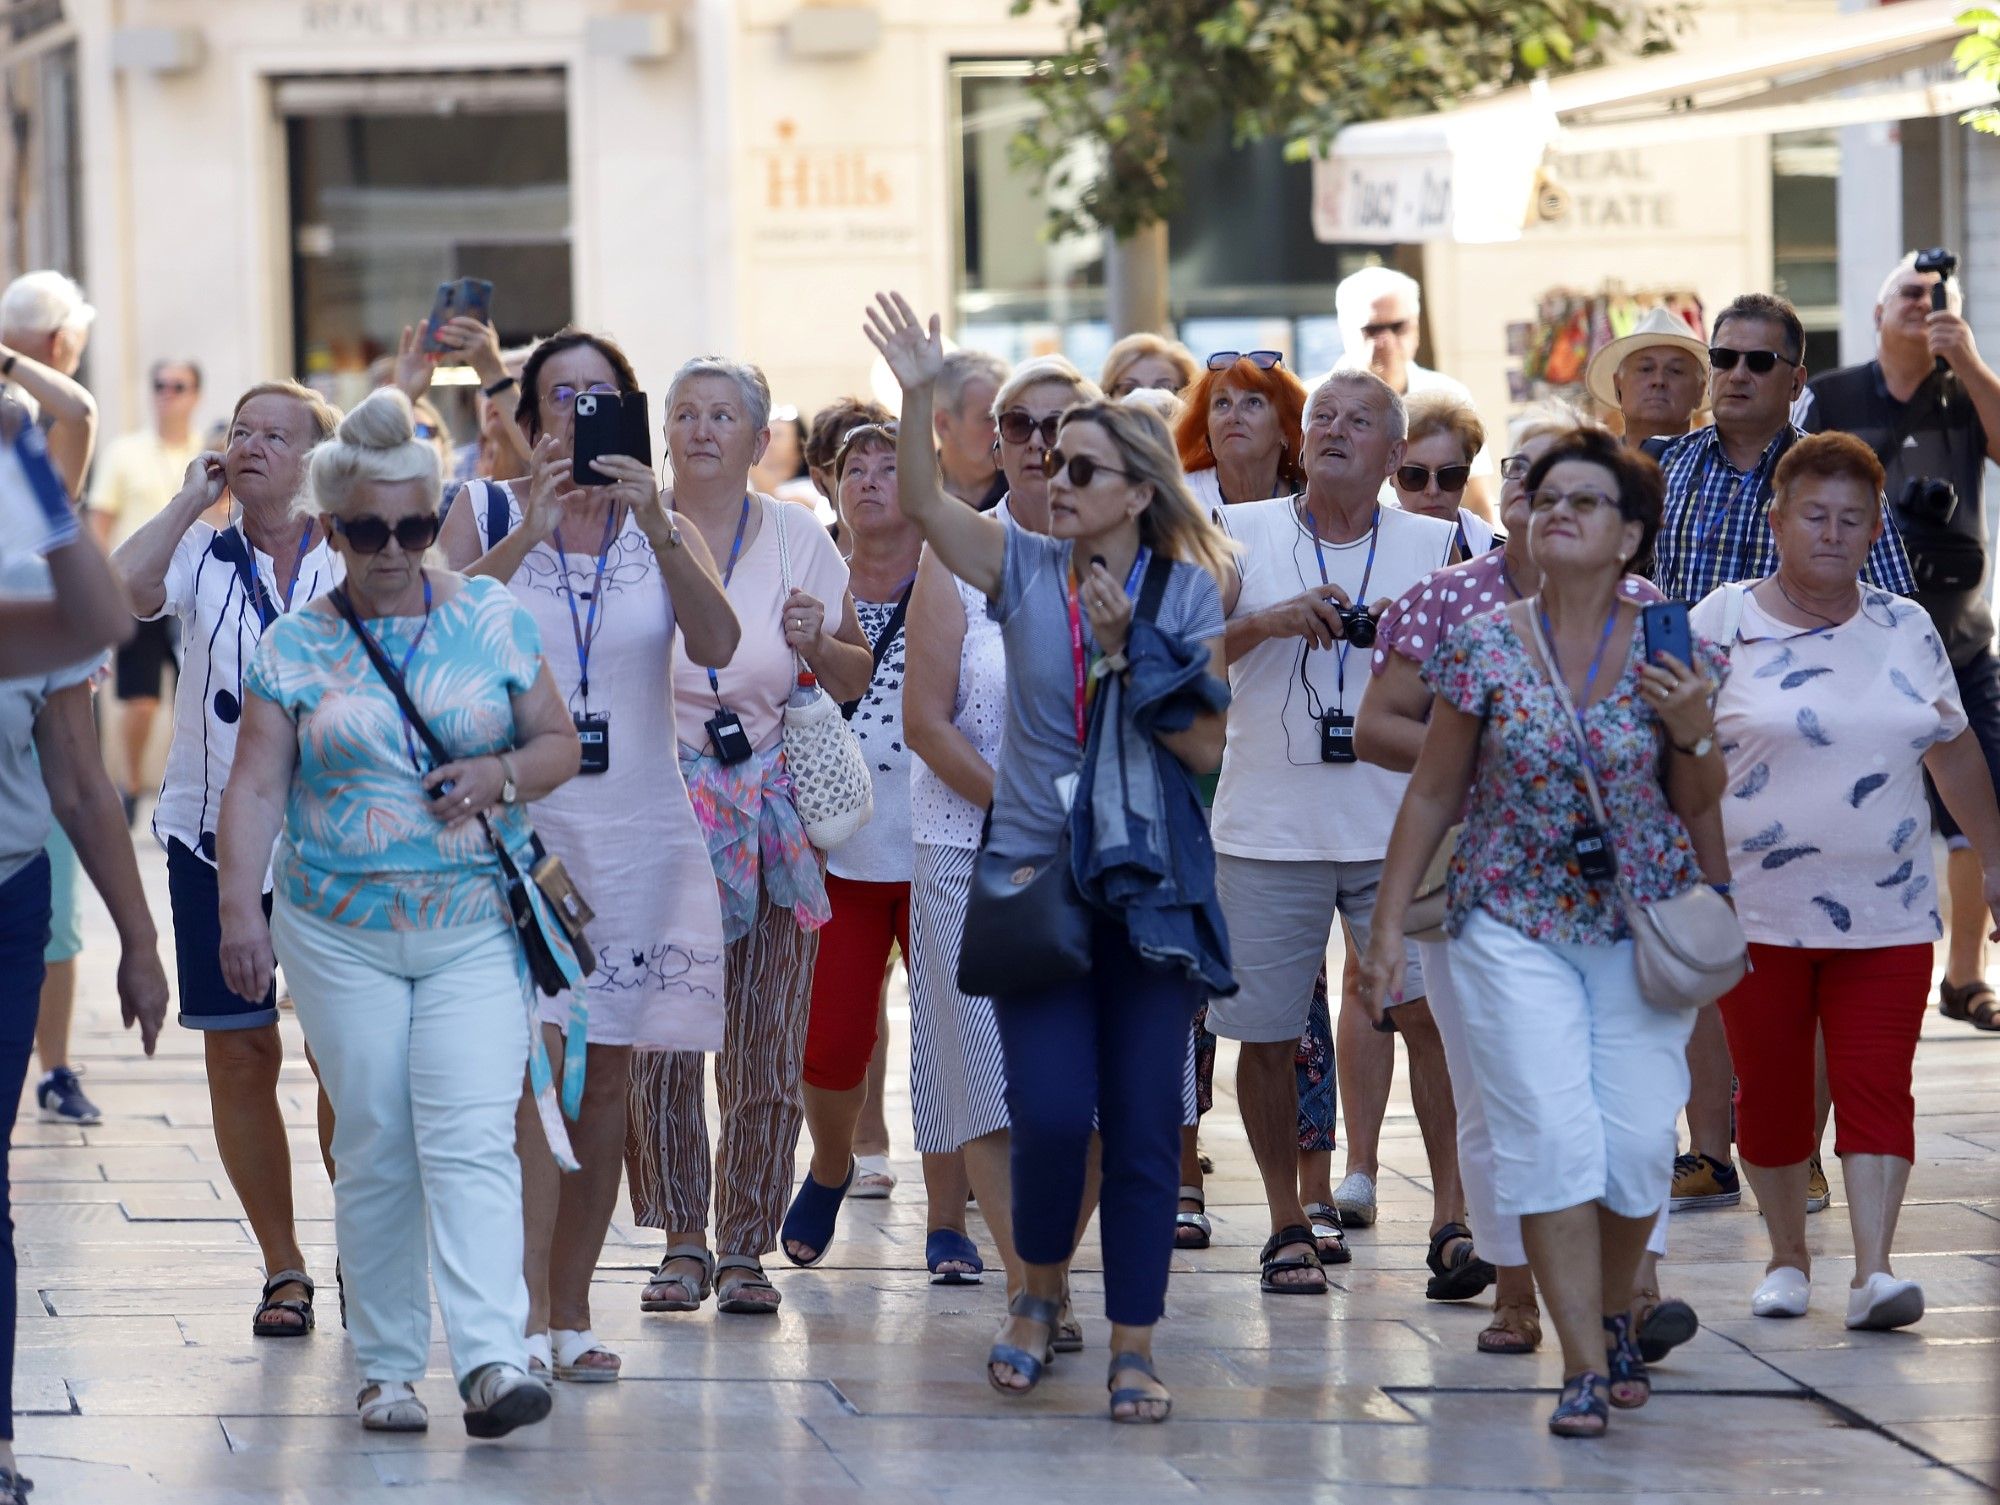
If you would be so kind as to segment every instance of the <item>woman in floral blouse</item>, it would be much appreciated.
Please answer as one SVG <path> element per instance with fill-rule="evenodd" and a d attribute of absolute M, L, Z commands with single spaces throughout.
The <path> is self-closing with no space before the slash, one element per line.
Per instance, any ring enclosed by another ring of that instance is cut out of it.
<path fill-rule="evenodd" d="M 1523 1241 L 1564 1350 L 1565 1391 L 1548 1425 L 1560 1436 L 1599 1436 L 1608 1424 L 1607 1401 L 1627 1410 L 1645 1404 L 1650 1389 L 1629 1318 L 1634 1273 L 1668 1188 L 1678 1110 L 1686 1095 L 1685 1045 L 1694 1014 L 1654 1009 L 1637 992 L 1631 937 L 1609 862 L 1638 902 L 1665 899 L 1703 881 L 1686 823 L 1713 819 L 1726 775 L 1713 743 L 1712 692 L 1726 665 L 1711 645 L 1698 646 L 1699 665 L 1644 661 L 1639 616 L 1621 582 L 1656 533 L 1664 491 L 1658 469 L 1600 429 L 1583 428 L 1556 441 L 1529 470 L 1530 551 L 1544 574 L 1538 595 L 1449 628 L 1424 673 L 1436 696 L 1428 731 L 1390 846 L 1372 945 L 1363 965 L 1363 1001 L 1376 1012 L 1401 984 L 1403 916 L 1418 879 L 1449 828 L 1466 812 L 1449 882 L 1451 955 L 1475 1075 L 1491 1116 L 1499 1209 L 1521 1216 Z M 1603 794 L 1611 829 L 1596 829 L 1579 745 L 1550 680 L 1561 673 L 1588 733 L 1590 767 Z M 1554 654 L 1548 664 L 1534 645 L 1538 623 Z"/>

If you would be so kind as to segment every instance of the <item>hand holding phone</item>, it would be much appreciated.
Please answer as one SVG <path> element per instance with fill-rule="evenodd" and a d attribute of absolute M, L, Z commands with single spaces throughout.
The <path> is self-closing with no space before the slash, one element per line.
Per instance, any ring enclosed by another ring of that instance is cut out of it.
<path fill-rule="evenodd" d="M 572 432 L 572 478 L 578 486 L 605 486 L 615 483 L 615 478 L 593 467 L 597 458 L 616 455 L 634 459 L 649 469 L 653 466 L 647 396 L 644 392 L 614 393 L 581 392 L 576 396 Z"/>
<path fill-rule="evenodd" d="M 1642 608 L 1641 617 L 1647 664 L 1659 664 L 1663 654 L 1670 655 L 1684 665 L 1693 667 L 1694 657 L 1688 606 L 1684 602 L 1668 601 L 1649 604 Z"/>

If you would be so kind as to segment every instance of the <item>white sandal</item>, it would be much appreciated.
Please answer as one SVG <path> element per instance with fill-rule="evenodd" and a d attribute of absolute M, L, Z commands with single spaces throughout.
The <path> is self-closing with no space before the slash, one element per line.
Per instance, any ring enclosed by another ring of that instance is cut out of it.
<path fill-rule="evenodd" d="M 357 1394 L 357 1409 L 363 1429 L 374 1431 L 408 1433 L 425 1432 L 429 1426 L 427 1409 L 410 1384 L 396 1381 L 370 1381 Z"/>
<path fill-rule="evenodd" d="M 853 1178 L 846 1194 L 849 1199 L 887 1199 L 897 1184 L 897 1179 L 891 1170 L 888 1155 L 857 1155 Z"/>
<path fill-rule="evenodd" d="M 552 1361 L 551 1334 L 545 1331 L 527 1335 L 525 1341 L 529 1357 L 528 1374 L 543 1378 L 550 1372 Z"/>
<path fill-rule="evenodd" d="M 581 1383 L 609 1383 L 620 1379 L 619 1357 L 598 1341 L 589 1329 L 577 1330 L 551 1329 L 548 1338 L 553 1344 L 551 1371 L 557 1380 Z M 602 1354 L 614 1361 L 609 1365 L 584 1365 L 578 1361 L 592 1354 Z"/>

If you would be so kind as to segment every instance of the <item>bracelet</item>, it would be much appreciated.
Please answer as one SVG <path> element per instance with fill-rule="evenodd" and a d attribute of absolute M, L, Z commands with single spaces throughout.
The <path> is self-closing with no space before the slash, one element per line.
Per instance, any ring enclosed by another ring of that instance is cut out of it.
<path fill-rule="evenodd" d="M 489 398 L 496 398 L 501 394 L 517 384 L 517 378 L 511 374 L 507 374 L 491 385 L 481 388 L 483 394 Z"/>
<path fill-rule="evenodd" d="M 1719 895 L 1725 898 L 1730 897 L 1732 892 L 1732 883 L 1726 882 L 1711 883 L 1709 886 Z"/>

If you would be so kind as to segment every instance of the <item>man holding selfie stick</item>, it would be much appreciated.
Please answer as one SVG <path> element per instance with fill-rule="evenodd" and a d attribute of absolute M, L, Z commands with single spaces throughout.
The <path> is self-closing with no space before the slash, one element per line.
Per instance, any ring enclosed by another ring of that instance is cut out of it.
<path fill-rule="evenodd" d="M 1928 611 L 1950 659 L 1962 703 L 1995 781 L 2000 786 L 2000 659 L 1994 652 L 1995 620 L 1987 598 L 1990 569 L 1983 479 L 1988 459 L 2000 459 L 2000 378 L 1981 358 L 1962 311 L 1963 294 L 1954 277 L 1958 259 L 1941 247 L 1903 256 L 1884 281 L 1874 312 L 1879 348 L 1876 359 L 1814 378 L 1801 404 L 1799 421 L 1808 431 L 1843 430 L 1873 447 L 1886 472 L 1886 496 L 1915 567 L 1915 599 Z M 1948 843 L 1951 924 L 1940 1012 L 1986 1031 L 2000 1031 L 2000 995 L 1984 980 L 1986 915 L 1979 861 L 1932 789 L 1933 817 Z"/>

